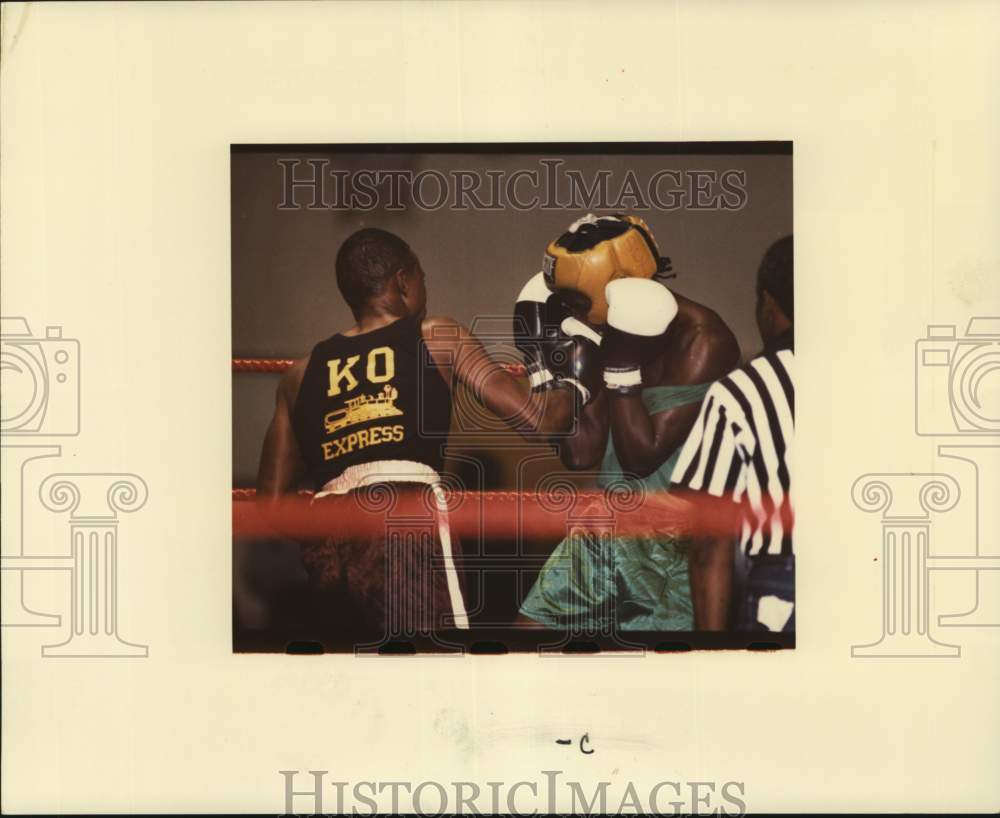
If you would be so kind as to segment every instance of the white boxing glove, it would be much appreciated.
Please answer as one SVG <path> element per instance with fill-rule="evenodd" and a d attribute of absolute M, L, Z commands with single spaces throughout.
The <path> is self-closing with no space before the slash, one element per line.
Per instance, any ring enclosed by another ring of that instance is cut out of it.
<path fill-rule="evenodd" d="M 604 381 L 610 391 L 620 394 L 636 394 L 642 389 L 641 367 L 653 359 L 663 346 L 663 336 L 679 310 L 673 294 L 662 284 L 651 279 L 623 278 L 610 282 L 604 290 L 609 305 L 607 329 L 601 348 L 604 365 Z"/>

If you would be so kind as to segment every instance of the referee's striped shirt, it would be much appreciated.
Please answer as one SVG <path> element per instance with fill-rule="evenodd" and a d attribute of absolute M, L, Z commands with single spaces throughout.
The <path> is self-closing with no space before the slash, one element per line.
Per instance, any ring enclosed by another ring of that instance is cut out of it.
<path fill-rule="evenodd" d="M 793 554 L 791 533 L 784 530 L 781 517 L 782 503 L 791 509 L 790 484 L 788 465 L 794 430 L 794 355 L 790 348 L 764 353 L 711 386 L 704 399 L 699 416 L 682 449 L 672 475 L 672 483 L 680 487 L 706 492 L 718 497 L 728 497 L 748 508 L 743 517 L 740 545 L 748 556 Z"/>

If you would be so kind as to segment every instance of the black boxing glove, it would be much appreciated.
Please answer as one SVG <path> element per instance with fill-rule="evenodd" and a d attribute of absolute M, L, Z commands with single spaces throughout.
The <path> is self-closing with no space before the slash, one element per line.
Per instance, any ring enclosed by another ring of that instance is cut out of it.
<path fill-rule="evenodd" d="M 604 382 L 608 389 L 617 394 L 636 394 L 642 390 L 641 367 L 653 359 L 663 347 L 663 336 L 678 310 L 676 301 L 668 289 L 658 282 L 646 279 L 629 278 L 612 281 L 604 290 L 609 306 L 607 328 L 601 348 L 604 365 Z"/>
<path fill-rule="evenodd" d="M 543 355 L 546 368 L 554 375 L 556 387 L 575 389 L 581 407 L 589 404 L 599 393 L 603 385 L 601 370 L 601 334 L 574 317 L 567 317 L 561 323 L 559 333 L 554 342 L 543 346 Z"/>
<path fill-rule="evenodd" d="M 514 344 L 520 353 L 528 370 L 528 381 L 532 392 L 540 392 L 555 386 L 555 378 L 545 362 L 542 349 L 546 341 L 547 311 L 546 304 L 552 293 L 545 284 L 545 277 L 539 273 L 530 278 L 521 290 L 514 305 Z"/>
<path fill-rule="evenodd" d="M 542 273 L 538 273 L 529 280 L 522 289 L 515 304 L 513 322 L 514 343 L 521 353 L 528 371 L 529 383 L 533 392 L 543 391 L 556 386 L 555 376 L 546 363 L 544 352 L 545 347 L 556 342 L 559 331 L 559 324 L 568 313 L 560 300 L 551 293 L 546 284 Z"/>

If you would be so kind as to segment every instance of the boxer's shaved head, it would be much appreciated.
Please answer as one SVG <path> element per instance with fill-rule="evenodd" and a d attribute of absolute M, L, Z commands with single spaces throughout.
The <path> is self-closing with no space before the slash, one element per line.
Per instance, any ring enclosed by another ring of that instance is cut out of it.
<path fill-rule="evenodd" d="M 335 265 L 338 288 L 355 316 L 364 311 L 367 305 L 386 291 L 386 287 L 401 270 L 406 276 L 416 272 L 419 265 L 416 256 L 406 242 L 394 234 L 378 228 L 365 228 L 354 233 L 346 239 L 337 254 Z"/>

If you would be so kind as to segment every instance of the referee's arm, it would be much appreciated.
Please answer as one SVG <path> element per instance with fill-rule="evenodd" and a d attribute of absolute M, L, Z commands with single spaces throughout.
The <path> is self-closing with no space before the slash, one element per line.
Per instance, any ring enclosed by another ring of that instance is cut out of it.
<path fill-rule="evenodd" d="M 701 631 L 722 631 L 728 628 L 728 613 L 732 597 L 733 571 L 733 550 L 732 541 L 709 537 L 693 541 L 689 561 L 689 575 L 694 615 L 695 629 Z"/>
<path fill-rule="evenodd" d="M 740 450 L 741 423 L 738 410 L 729 403 L 726 391 L 717 384 L 707 392 L 698 417 L 680 454 L 672 476 L 673 486 L 736 501 L 742 482 L 744 463 Z M 735 530 L 732 537 L 702 536 L 695 534 L 690 541 L 689 572 L 695 629 L 701 631 L 721 631 L 727 629 L 733 585 L 734 559 L 734 544 L 738 536 Z"/>

